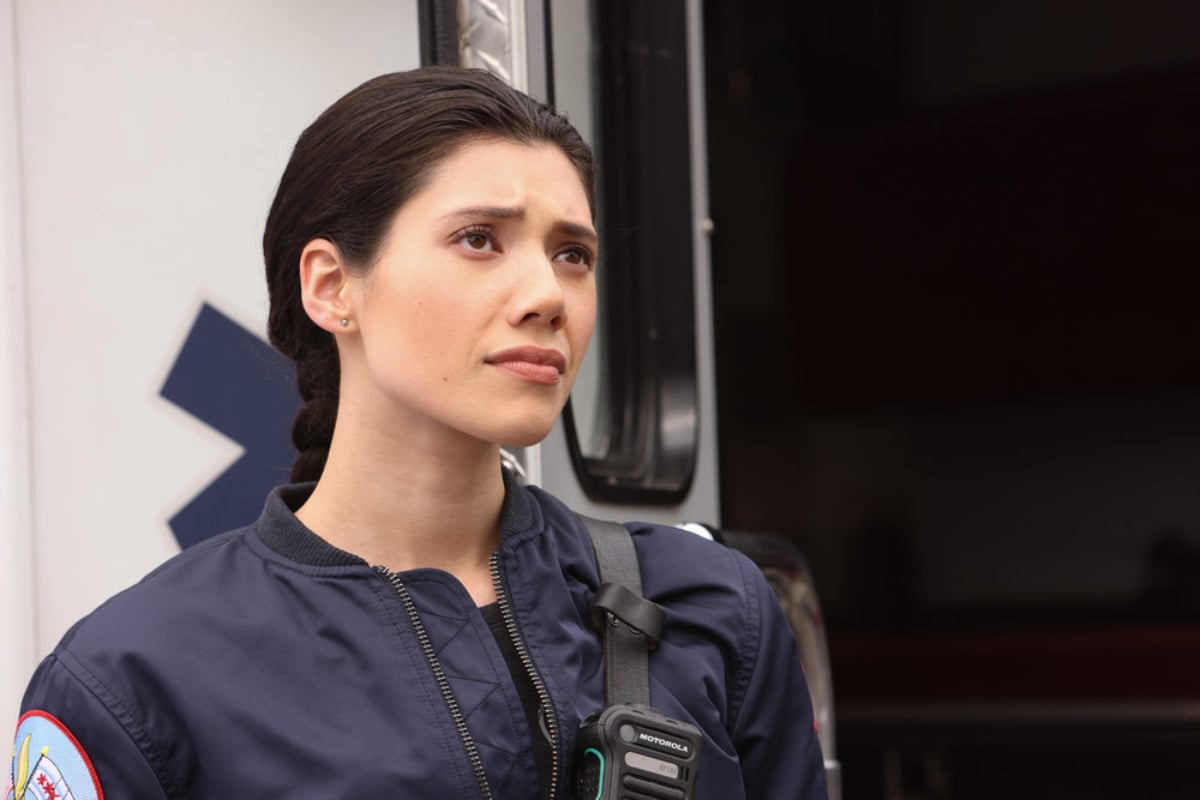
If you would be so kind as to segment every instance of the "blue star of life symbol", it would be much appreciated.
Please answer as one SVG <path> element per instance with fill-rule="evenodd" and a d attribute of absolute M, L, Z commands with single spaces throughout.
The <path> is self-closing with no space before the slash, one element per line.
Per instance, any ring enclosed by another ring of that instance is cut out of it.
<path fill-rule="evenodd" d="M 218 533 L 251 523 L 257 518 L 267 493 L 274 487 L 288 481 L 288 472 L 296 454 L 290 440 L 291 423 L 301 403 L 294 385 L 294 367 L 262 339 L 206 303 L 202 307 L 160 392 L 161 396 L 244 447 L 242 456 L 170 519 L 169 526 L 183 549 Z"/>

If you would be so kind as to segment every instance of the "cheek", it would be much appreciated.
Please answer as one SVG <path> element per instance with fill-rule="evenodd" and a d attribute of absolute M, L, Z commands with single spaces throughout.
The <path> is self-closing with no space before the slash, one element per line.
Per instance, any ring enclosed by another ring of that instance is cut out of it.
<path fill-rule="evenodd" d="M 577 323 L 575 327 L 576 331 L 576 339 L 585 347 L 589 342 L 595 327 L 597 311 L 596 297 L 594 290 L 584 294 L 576 304 L 576 309 L 573 315 Z"/>
<path fill-rule="evenodd" d="M 470 324 L 476 315 L 472 314 L 470 301 L 463 292 L 451 291 L 444 285 L 413 282 L 403 287 L 397 287 L 391 295 L 393 302 L 377 304 L 376 315 L 386 315 L 388 326 L 398 333 L 396 337 L 427 353 L 445 352 L 448 346 L 474 327 Z"/>

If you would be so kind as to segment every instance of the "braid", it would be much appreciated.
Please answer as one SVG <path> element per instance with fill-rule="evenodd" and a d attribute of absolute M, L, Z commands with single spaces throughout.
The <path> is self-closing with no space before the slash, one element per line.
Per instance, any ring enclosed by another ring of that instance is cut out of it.
<path fill-rule="evenodd" d="M 339 366 L 335 347 L 332 338 L 325 334 L 325 346 L 308 352 L 296 361 L 298 389 L 304 402 L 293 421 L 292 440 L 299 454 L 292 468 L 290 478 L 292 482 L 317 481 L 323 470 L 332 440 L 338 405 Z"/>

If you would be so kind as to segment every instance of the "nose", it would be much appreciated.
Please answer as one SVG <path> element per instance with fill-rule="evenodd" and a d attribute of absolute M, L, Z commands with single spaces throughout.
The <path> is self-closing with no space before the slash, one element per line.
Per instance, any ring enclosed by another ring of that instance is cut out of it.
<path fill-rule="evenodd" d="M 533 323 L 548 324 L 553 331 L 562 328 L 566 322 L 566 296 L 558 273 L 553 262 L 543 253 L 532 253 L 521 260 L 521 266 L 516 272 L 509 314 L 509 323 L 515 326 Z"/>

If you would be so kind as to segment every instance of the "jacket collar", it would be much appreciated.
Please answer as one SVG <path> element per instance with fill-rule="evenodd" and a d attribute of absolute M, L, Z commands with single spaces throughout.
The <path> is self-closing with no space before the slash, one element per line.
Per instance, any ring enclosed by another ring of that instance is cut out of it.
<path fill-rule="evenodd" d="M 268 496 L 255 528 L 259 536 L 266 545 L 279 554 L 301 564 L 324 567 L 355 566 L 368 566 L 362 558 L 334 546 L 304 525 L 295 515 L 295 510 L 301 507 L 315 488 L 315 482 L 278 486 Z M 531 527 L 534 517 L 531 497 L 506 468 L 502 470 L 505 488 L 505 495 L 500 524 L 501 541 L 526 531 Z"/>

